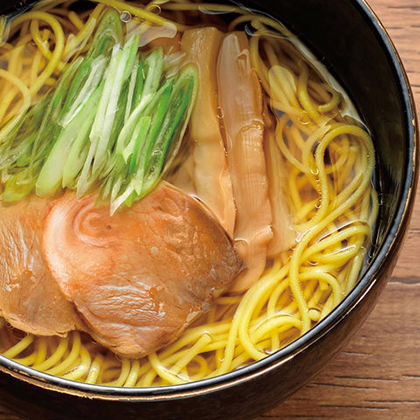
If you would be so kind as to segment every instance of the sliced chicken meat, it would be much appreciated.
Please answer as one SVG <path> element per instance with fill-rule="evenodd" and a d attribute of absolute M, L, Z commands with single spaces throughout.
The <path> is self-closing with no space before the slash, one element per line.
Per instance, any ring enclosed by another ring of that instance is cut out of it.
<path fill-rule="evenodd" d="M 44 222 L 49 204 L 47 200 L 33 197 L 13 205 L 0 204 L 0 314 L 13 326 L 29 333 L 40 335 L 65 335 L 68 331 L 76 329 L 83 329 L 83 325 L 72 304 L 62 294 L 57 284 L 51 276 L 43 258 L 41 242 Z"/>
<path fill-rule="evenodd" d="M 196 317 L 207 309 L 210 301 L 233 281 L 241 266 L 241 260 L 234 248 L 232 242 L 221 226 L 199 202 L 169 184 L 162 182 L 154 191 L 130 208 L 109 216 L 109 205 L 101 204 L 95 205 L 97 198 L 93 196 L 78 199 L 71 193 L 54 202 L 46 221 L 43 239 L 45 258 L 62 291 L 75 305 L 90 329 L 90 333 L 96 340 L 119 354 L 129 357 L 141 357 L 163 346 L 178 336 Z"/>

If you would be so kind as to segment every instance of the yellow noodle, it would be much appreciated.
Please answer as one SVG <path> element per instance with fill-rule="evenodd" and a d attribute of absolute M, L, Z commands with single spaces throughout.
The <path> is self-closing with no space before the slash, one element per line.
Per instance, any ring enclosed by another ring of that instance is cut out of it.
<path fill-rule="evenodd" d="M 53 366 L 58 364 L 62 357 L 65 353 L 67 349 L 69 340 L 66 336 L 66 338 L 61 339 L 59 344 L 55 350 L 48 359 L 44 359 L 41 361 L 36 360 L 36 363 L 33 367 L 38 370 L 42 371 L 47 370 Z M 46 338 L 43 339 L 46 340 Z"/>
<path fill-rule="evenodd" d="M 45 82 L 53 73 L 59 65 L 64 49 L 64 32 L 62 27 L 56 19 L 48 13 L 36 11 L 31 11 L 17 17 L 13 22 L 12 25 L 18 25 L 25 20 L 30 20 L 34 21 L 38 19 L 44 21 L 50 25 L 53 30 L 55 38 L 55 48 L 46 67 L 35 83 L 31 86 L 30 91 L 32 95 L 37 93 L 37 92 Z"/>
<path fill-rule="evenodd" d="M 31 345 L 34 340 L 34 336 L 30 334 L 28 334 L 22 339 L 12 347 L 3 353 L 4 356 L 10 358 L 14 358 L 25 350 Z"/>
<path fill-rule="evenodd" d="M 79 18 L 78 14 L 73 11 L 71 11 L 68 13 L 68 17 L 69 19 L 79 31 L 82 31 L 85 26 L 85 23 Z M 93 11 L 92 15 L 94 13 Z"/>
<path fill-rule="evenodd" d="M 140 363 L 138 360 L 134 360 L 132 363 L 130 371 L 128 376 L 124 384 L 122 385 L 125 387 L 133 387 L 136 383 L 138 379 L 140 367 Z"/>
<path fill-rule="evenodd" d="M 178 384 L 190 381 L 189 379 L 176 374 L 172 373 L 172 371 L 166 368 L 159 359 L 155 352 L 150 354 L 148 358 L 156 373 L 158 375 L 164 380 L 171 384 Z"/>
<path fill-rule="evenodd" d="M 38 48 L 38 49 L 49 62 L 52 58 L 52 54 L 49 47 L 47 40 L 43 39 L 39 29 L 39 21 L 36 19 L 32 19 L 30 25 L 30 31 L 32 38 L 32 39 Z"/>
<path fill-rule="evenodd" d="M 118 379 L 122 375 L 123 379 L 127 371 L 125 368 L 123 373 L 122 370 L 122 361 L 118 360 L 114 357 L 104 357 L 99 374 L 98 383 L 103 384 L 108 384 Z"/>
<path fill-rule="evenodd" d="M 35 365 L 39 365 L 44 361 L 46 360 L 47 354 L 47 343 L 45 339 L 39 339 L 41 340 L 37 340 L 37 349 L 36 354 L 37 352 L 37 357 L 34 361 L 33 364 Z"/>
<path fill-rule="evenodd" d="M 282 332 L 282 330 L 286 330 L 291 328 L 295 328 L 301 331 L 302 323 L 297 317 L 290 315 L 275 314 L 269 317 L 263 319 L 262 321 L 258 326 L 253 328 L 251 333 L 249 337 L 251 342 L 255 343 L 270 335 L 273 331 Z M 265 355 L 263 357 L 267 354 L 264 352 Z"/>
<path fill-rule="evenodd" d="M 64 378 L 72 380 L 80 380 L 89 370 L 91 363 L 91 357 L 89 353 L 84 346 L 80 346 L 80 352 L 79 356 L 80 360 L 78 361 L 76 366 L 73 365 L 69 370 L 69 372 L 63 375 Z"/>
<path fill-rule="evenodd" d="M 98 379 L 102 368 L 103 362 L 103 356 L 100 354 L 95 357 L 95 358 L 91 364 L 90 367 L 87 378 L 86 378 L 85 382 L 89 384 L 94 384 L 98 382 Z"/>
<path fill-rule="evenodd" d="M 46 372 L 52 375 L 63 375 L 71 369 L 72 365 L 78 358 L 81 345 L 80 336 L 79 332 L 74 332 L 72 336 L 73 340 L 72 346 L 70 351 L 63 359 L 59 364 L 49 368 Z"/>
<path fill-rule="evenodd" d="M 28 43 L 32 40 L 31 34 L 26 34 L 28 35 L 23 35 L 17 43 L 14 49 L 10 51 L 8 55 L 7 66 L 9 72 L 15 75 L 20 75 L 23 62 L 23 58 L 22 56 L 25 52 L 28 47 Z"/>
<path fill-rule="evenodd" d="M 83 49 L 91 37 L 96 27 L 96 25 L 100 18 L 100 16 L 104 9 L 104 5 L 98 5 L 93 11 L 89 17 L 86 23 L 80 22 L 78 25 L 79 32 L 75 35 L 73 34 L 69 34 L 66 45 L 64 53 L 63 52 L 65 62 L 69 60 L 72 55 L 79 51 Z"/>
<path fill-rule="evenodd" d="M 106 384 L 106 385 L 120 387 L 124 385 L 129 376 L 131 368 L 131 364 L 130 360 L 126 359 L 123 359 L 121 366 L 120 374 L 119 374 L 118 378 L 114 380 L 107 383 Z"/>
<path fill-rule="evenodd" d="M 31 103 L 31 95 L 30 91 L 24 83 L 18 78 L 12 74 L 7 71 L 0 69 L 0 77 L 12 83 L 17 87 L 23 98 L 20 108 L 17 112 L 20 114 L 26 111 L 30 107 Z M 0 104 L 0 122 L 6 113 L 6 112 L 9 107 L 12 100 L 15 95 L 14 92 L 9 96 L 5 98 L 3 103 L 3 99 Z"/>
<path fill-rule="evenodd" d="M 203 334 L 195 344 L 174 364 L 171 370 L 174 374 L 178 374 L 181 370 L 184 367 L 193 359 L 196 354 L 200 353 L 201 349 L 211 342 L 213 340 L 209 334 Z"/>
<path fill-rule="evenodd" d="M 198 367 L 195 372 L 190 374 L 190 377 L 191 381 L 195 381 L 203 379 L 208 373 L 209 369 L 207 359 L 200 355 L 197 355 L 194 359 L 194 361 Z"/>
<path fill-rule="evenodd" d="M 33 58 L 30 73 L 30 85 L 33 85 L 41 72 L 45 66 L 46 61 L 41 51 L 37 50 Z M 44 30 L 42 36 L 42 40 L 43 42 L 47 40 L 49 36 L 50 31 L 46 30 Z"/>

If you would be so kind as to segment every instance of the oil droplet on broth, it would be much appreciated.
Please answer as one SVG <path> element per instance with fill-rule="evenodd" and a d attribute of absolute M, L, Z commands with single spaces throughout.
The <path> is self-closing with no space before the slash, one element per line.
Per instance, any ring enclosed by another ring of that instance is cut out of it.
<path fill-rule="evenodd" d="M 318 176 L 319 175 L 319 171 L 318 167 L 315 167 L 311 168 L 310 172 L 315 176 Z"/>
<path fill-rule="evenodd" d="M 255 36 L 256 32 L 257 32 L 255 28 L 250 24 L 246 24 L 244 28 L 245 33 L 249 36 Z"/>
<path fill-rule="evenodd" d="M 302 111 L 298 116 L 298 121 L 303 125 L 308 125 L 310 123 L 310 119 L 309 116 L 306 111 Z"/>
<path fill-rule="evenodd" d="M 219 119 L 223 119 L 224 118 L 224 114 L 222 109 L 220 108 L 222 107 L 218 107 L 217 110 L 217 116 Z"/>
<path fill-rule="evenodd" d="M 125 23 L 126 23 L 130 22 L 132 18 L 131 13 L 127 11 L 123 11 L 120 16 L 120 20 Z"/>
<path fill-rule="evenodd" d="M 155 4 L 151 4 L 150 6 L 146 7 L 146 10 L 151 13 L 158 15 L 161 13 L 161 7 L 159 5 Z"/>

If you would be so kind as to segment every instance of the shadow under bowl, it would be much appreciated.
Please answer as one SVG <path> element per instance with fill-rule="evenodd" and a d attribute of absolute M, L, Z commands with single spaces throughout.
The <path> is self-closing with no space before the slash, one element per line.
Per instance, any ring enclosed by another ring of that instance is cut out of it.
<path fill-rule="evenodd" d="M 394 267 L 412 210 L 418 171 L 416 116 L 412 94 L 400 60 L 389 38 L 375 15 L 363 0 L 342 0 L 336 3 L 329 0 L 248 0 L 241 3 L 279 19 L 300 38 L 327 67 L 348 92 L 370 130 L 375 144 L 377 155 L 376 180 L 381 206 L 372 258 L 355 288 L 335 310 L 309 332 L 285 348 L 259 362 L 219 377 L 182 385 L 148 388 L 115 388 L 83 384 L 43 374 L 0 356 L 0 399 L 17 413 L 29 419 L 125 419 L 186 420 L 190 419 L 211 420 L 221 419 L 244 420 L 253 418 L 278 405 L 317 374 L 355 332 L 373 308 Z"/>

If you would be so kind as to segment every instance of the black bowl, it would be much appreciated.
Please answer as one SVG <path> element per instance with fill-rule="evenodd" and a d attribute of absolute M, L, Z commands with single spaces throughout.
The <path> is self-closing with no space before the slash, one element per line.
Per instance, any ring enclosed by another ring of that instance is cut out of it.
<path fill-rule="evenodd" d="M 245 368 L 215 378 L 182 385 L 150 388 L 114 388 L 83 384 L 46 375 L 20 365 L 4 357 L 0 357 L 0 399 L 14 410 L 28 418 L 59 419 L 171 419 L 237 419 L 244 420 L 253 418 L 276 406 L 310 380 L 342 347 L 369 314 L 386 283 L 396 262 L 412 209 L 418 169 L 416 120 L 413 99 L 402 65 L 392 44 L 379 21 L 363 0 L 342 0 L 336 3 L 329 0 L 248 0 L 241 3 L 278 18 L 286 24 L 327 66 L 350 94 L 371 131 L 377 151 L 376 179 L 381 205 L 373 256 L 356 287 L 334 311 L 308 333 L 285 348 L 270 356 Z"/>

